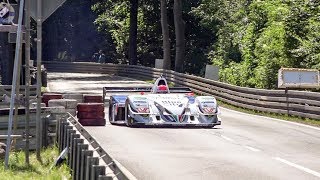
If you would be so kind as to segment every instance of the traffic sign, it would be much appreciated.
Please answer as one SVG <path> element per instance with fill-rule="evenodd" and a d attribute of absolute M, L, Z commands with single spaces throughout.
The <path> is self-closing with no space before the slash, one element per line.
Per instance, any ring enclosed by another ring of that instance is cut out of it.
<path fill-rule="evenodd" d="M 55 12 L 66 0 L 42 0 L 42 22 L 43 22 Z M 31 0 L 31 17 L 36 20 L 37 18 L 37 0 Z"/>
<path fill-rule="evenodd" d="M 289 68 L 280 68 L 278 74 L 278 88 L 319 88 L 320 86 L 319 75 L 319 71 L 316 69 L 309 69 Z"/>

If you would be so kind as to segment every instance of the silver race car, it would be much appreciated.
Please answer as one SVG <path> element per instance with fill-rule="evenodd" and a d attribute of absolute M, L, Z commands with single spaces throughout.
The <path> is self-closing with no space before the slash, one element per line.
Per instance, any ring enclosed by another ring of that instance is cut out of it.
<path fill-rule="evenodd" d="M 109 102 L 109 120 L 111 124 L 121 124 L 125 123 L 128 127 L 135 126 L 183 126 L 206 127 L 213 127 L 221 124 L 220 117 L 219 118 L 220 111 L 215 98 L 211 96 L 195 96 L 189 88 L 179 87 L 169 88 L 166 80 L 164 77 L 160 77 L 154 83 L 153 87 L 105 87 L 103 94 L 105 99 L 106 94 L 112 93 L 112 94 L 116 93 L 118 95 L 111 95 Z M 121 95 L 118 93 L 132 93 L 129 95 Z"/>

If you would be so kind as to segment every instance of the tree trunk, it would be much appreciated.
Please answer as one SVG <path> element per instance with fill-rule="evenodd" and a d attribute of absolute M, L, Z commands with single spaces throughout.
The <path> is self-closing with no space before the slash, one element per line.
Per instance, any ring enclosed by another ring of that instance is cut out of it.
<path fill-rule="evenodd" d="M 130 26 L 129 43 L 129 64 L 132 65 L 136 65 L 137 63 L 137 24 L 138 6 L 138 0 L 130 0 L 131 5 L 130 10 Z"/>
<path fill-rule="evenodd" d="M 185 49 L 185 23 L 182 18 L 182 0 L 174 0 L 174 23 L 175 27 L 176 43 L 176 47 L 175 66 L 175 71 L 179 72 L 183 72 L 184 71 L 184 67 Z"/>
<path fill-rule="evenodd" d="M 163 69 L 171 69 L 170 49 L 169 31 L 168 25 L 167 14 L 167 4 L 166 0 L 160 0 L 161 2 L 161 24 L 162 28 L 163 42 Z"/>

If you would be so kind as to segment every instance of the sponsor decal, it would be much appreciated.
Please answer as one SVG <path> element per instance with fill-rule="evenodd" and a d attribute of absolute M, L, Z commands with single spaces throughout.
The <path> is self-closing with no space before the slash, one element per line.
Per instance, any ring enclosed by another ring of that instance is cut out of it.
<path fill-rule="evenodd" d="M 199 97 L 200 100 L 206 100 L 210 101 L 211 99 L 211 101 L 216 99 L 212 97 Z"/>
<path fill-rule="evenodd" d="M 172 115 L 176 121 L 182 123 L 184 118 L 184 115 Z"/>
<path fill-rule="evenodd" d="M 162 101 L 163 104 L 168 105 L 179 106 L 180 108 L 180 104 L 182 107 L 182 105 L 181 101 Z"/>
<path fill-rule="evenodd" d="M 133 101 L 134 104 L 138 103 L 145 104 L 148 102 L 144 101 Z"/>
<path fill-rule="evenodd" d="M 217 104 L 213 102 L 201 102 L 202 106 L 205 107 L 211 107 L 209 106 L 213 107 Z"/>
<path fill-rule="evenodd" d="M 133 97 L 133 99 L 140 100 L 146 100 L 148 98 L 144 97 L 136 96 L 138 97 Z"/>
<path fill-rule="evenodd" d="M 141 88 L 137 87 L 139 88 L 132 88 L 136 91 L 151 91 L 152 88 Z"/>

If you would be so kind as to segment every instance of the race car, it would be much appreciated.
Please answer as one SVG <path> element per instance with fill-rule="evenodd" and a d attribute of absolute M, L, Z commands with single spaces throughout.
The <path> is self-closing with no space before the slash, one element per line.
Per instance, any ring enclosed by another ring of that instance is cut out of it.
<path fill-rule="evenodd" d="M 182 126 L 205 127 L 213 127 L 221 124 L 220 115 L 220 111 L 215 98 L 211 96 L 195 96 L 189 88 L 181 87 L 177 87 L 169 88 L 166 79 L 162 76 L 157 79 L 152 87 L 104 87 L 103 91 L 104 98 L 111 93 L 116 95 L 110 95 L 109 104 L 109 120 L 111 124 L 125 124 L 130 127 L 133 126 Z"/>

